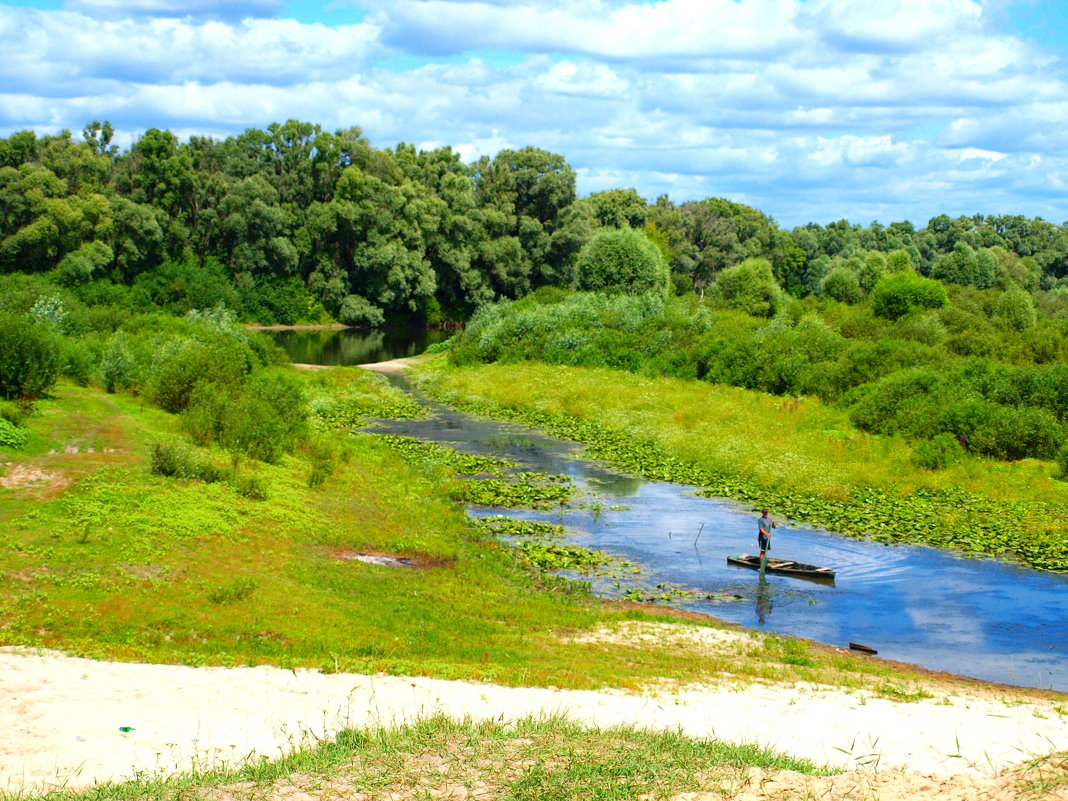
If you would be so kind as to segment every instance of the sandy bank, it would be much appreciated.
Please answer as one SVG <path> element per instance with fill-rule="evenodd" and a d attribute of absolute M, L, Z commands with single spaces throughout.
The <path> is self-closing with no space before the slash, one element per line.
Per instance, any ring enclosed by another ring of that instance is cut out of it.
<path fill-rule="evenodd" d="M 167 773 L 279 754 L 300 744 L 331 736 L 341 728 L 399 722 L 433 714 L 510 719 L 531 715 L 563 714 L 592 725 L 629 724 L 682 731 L 694 736 L 756 742 L 822 763 L 854 768 L 906 769 L 935 775 L 989 774 L 1033 755 L 1068 749 L 1068 720 L 1053 700 L 1033 699 L 1023 702 L 960 694 L 908 703 L 891 702 L 862 692 L 758 685 L 691 688 L 639 695 L 612 691 L 563 691 L 414 678 L 336 674 L 266 668 L 204 668 L 100 662 L 50 653 L 0 649 L 0 789 L 62 785 L 79 786 L 146 773 Z"/>

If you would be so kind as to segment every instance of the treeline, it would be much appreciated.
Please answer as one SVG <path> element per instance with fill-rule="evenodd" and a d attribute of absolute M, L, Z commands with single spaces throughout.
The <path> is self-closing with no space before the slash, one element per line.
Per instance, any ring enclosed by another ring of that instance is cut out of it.
<path fill-rule="evenodd" d="M 580 256 L 599 231 L 632 229 L 641 233 L 664 257 L 675 293 L 703 295 L 721 283 L 724 272 L 754 258 L 765 260 L 776 283 L 789 297 L 824 296 L 846 303 L 862 302 L 883 272 L 907 264 L 924 276 L 980 290 L 1013 286 L 1027 293 L 1063 289 L 1068 279 L 1068 227 L 1019 216 L 935 217 L 921 230 L 906 222 L 864 227 L 843 222 L 784 230 L 759 210 L 718 198 L 677 204 L 664 196 L 649 204 L 633 190 L 616 189 L 576 198 L 574 171 L 561 156 L 532 147 L 505 151 L 466 165 L 448 146 L 424 152 L 406 144 L 375 149 L 356 127 L 330 133 L 311 123 L 291 121 L 221 140 L 195 136 L 183 143 L 172 133 L 151 128 L 126 152 L 113 145 L 111 124 L 92 122 L 77 141 L 68 131 L 49 137 L 25 130 L 0 140 L 0 273 L 37 273 L 84 303 L 143 311 L 158 308 L 177 313 L 223 305 L 245 321 L 289 323 L 334 321 L 374 326 L 392 319 L 428 323 L 462 319 L 490 301 L 518 298 L 541 286 L 589 286 Z"/>

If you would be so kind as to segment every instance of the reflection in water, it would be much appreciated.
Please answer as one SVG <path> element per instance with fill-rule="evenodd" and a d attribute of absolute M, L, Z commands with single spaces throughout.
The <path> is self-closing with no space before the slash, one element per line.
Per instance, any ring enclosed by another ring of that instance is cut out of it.
<path fill-rule="evenodd" d="M 726 555 L 753 549 L 754 513 L 738 503 L 694 496 L 694 488 L 624 477 L 601 464 L 576 459 L 577 445 L 552 439 L 520 425 L 479 420 L 420 398 L 433 412 L 427 420 L 389 421 L 377 430 L 447 443 L 469 452 L 496 454 L 520 463 L 520 470 L 569 474 L 584 494 L 575 505 L 549 511 L 506 510 L 509 515 L 566 525 L 583 547 L 608 551 L 643 567 L 643 580 L 694 589 L 712 598 L 681 601 L 681 607 L 739 623 L 846 647 L 849 641 L 870 643 L 885 657 L 995 681 L 1068 691 L 1068 575 L 1043 573 L 1010 564 L 969 559 L 923 547 L 895 547 L 849 539 L 807 527 L 779 525 L 777 547 L 782 557 L 837 568 L 837 583 L 814 582 L 778 575 L 754 576 L 752 570 L 727 565 Z M 501 509 L 471 508 L 472 515 L 501 514 Z M 610 597 L 620 589 L 599 585 L 596 590 Z M 735 602 L 715 600 L 734 596 L 745 599 Z"/>
<path fill-rule="evenodd" d="M 755 594 L 755 605 L 758 622 L 763 625 L 766 622 L 766 618 L 771 615 L 773 606 L 771 589 L 768 584 L 766 577 L 762 574 L 758 574 L 758 582 Z"/>
<path fill-rule="evenodd" d="M 274 340 L 295 363 L 335 365 L 341 366 L 364 364 L 421 354 L 430 345 L 445 341 L 452 333 L 437 329 L 386 328 L 370 330 L 349 329 L 339 330 L 286 330 L 270 332 Z"/>

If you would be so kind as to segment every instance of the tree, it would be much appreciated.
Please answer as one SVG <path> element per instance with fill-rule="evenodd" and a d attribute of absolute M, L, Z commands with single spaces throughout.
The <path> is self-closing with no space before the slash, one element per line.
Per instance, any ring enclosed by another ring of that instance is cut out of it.
<path fill-rule="evenodd" d="M 936 280 L 925 278 L 909 271 L 888 274 L 879 280 L 871 293 L 872 308 L 876 315 L 888 319 L 895 320 L 913 311 L 945 307 L 948 302 L 948 297 L 944 286 Z"/>
<path fill-rule="evenodd" d="M 773 317 L 782 302 L 782 291 L 775 279 L 770 262 L 763 258 L 749 258 L 739 264 L 724 270 L 718 277 L 716 285 L 721 295 L 727 304 L 753 316 L 766 317 Z"/>
<path fill-rule="evenodd" d="M 600 291 L 630 294 L 644 294 L 650 292 L 666 296 L 670 283 L 670 273 L 660 251 L 642 232 L 628 228 L 616 229 L 601 229 L 583 249 L 578 258 L 576 273 L 576 287 L 581 290 Z"/>

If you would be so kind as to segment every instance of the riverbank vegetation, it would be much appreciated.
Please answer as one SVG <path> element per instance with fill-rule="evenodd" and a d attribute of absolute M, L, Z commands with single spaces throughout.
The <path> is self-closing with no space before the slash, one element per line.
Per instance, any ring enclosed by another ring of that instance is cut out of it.
<path fill-rule="evenodd" d="M 607 368 L 567 367 L 536 362 L 448 367 L 443 360 L 419 367 L 421 386 L 437 398 L 480 413 L 541 426 L 553 435 L 587 443 L 586 453 L 637 475 L 695 486 L 711 495 L 734 498 L 775 509 L 778 515 L 885 542 L 921 542 L 971 553 L 1012 557 L 1048 569 L 1068 569 L 1068 490 L 1051 463 L 1030 459 L 1006 464 L 963 454 L 941 470 L 916 470 L 915 448 L 902 438 L 863 433 L 851 424 L 848 413 L 812 398 L 786 399 L 755 391 L 685 379 L 643 376 Z"/>

